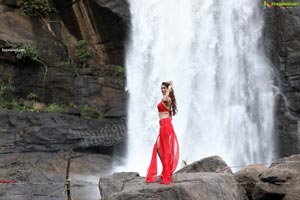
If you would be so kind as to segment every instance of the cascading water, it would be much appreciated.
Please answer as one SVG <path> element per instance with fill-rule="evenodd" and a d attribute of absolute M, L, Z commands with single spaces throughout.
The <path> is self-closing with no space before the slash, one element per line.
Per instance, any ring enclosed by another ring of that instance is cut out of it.
<path fill-rule="evenodd" d="M 129 136 L 127 162 L 126 169 L 145 175 L 151 156 L 152 148 L 159 131 L 159 120 L 156 106 L 162 97 L 160 90 L 161 82 L 173 79 L 179 113 L 173 117 L 173 124 L 180 143 L 180 160 L 187 159 L 189 163 L 207 156 L 220 155 L 230 166 L 238 166 L 253 163 L 267 163 L 274 157 L 273 118 L 274 96 L 272 88 L 272 70 L 264 56 L 260 40 L 262 35 L 263 21 L 262 3 L 245 0 L 233 0 L 229 1 L 215 0 L 210 1 L 198 0 L 129 0 L 132 20 L 131 38 L 128 45 L 126 64 L 127 82 L 126 89 L 129 93 L 128 118 L 128 132 Z"/>

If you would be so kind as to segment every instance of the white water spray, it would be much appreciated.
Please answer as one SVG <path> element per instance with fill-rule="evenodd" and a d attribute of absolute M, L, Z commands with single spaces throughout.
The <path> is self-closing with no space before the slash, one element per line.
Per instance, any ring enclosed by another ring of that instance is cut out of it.
<path fill-rule="evenodd" d="M 180 148 L 180 160 L 187 159 L 189 163 L 211 155 L 220 155 L 231 167 L 253 163 L 267 163 L 274 157 L 273 120 L 273 110 L 274 104 L 272 86 L 272 73 L 271 68 L 265 58 L 259 40 L 261 38 L 263 25 L 262 6 L 257 2 L 250 2 L 246 0 L 234 0 L 230 1 L 214 0 L 210 1 L 198 0 L 130 0 L 130 6 L 132 21 L 131 39 L 127 49 L 126 67 L 127 79 L 126 89 L 129 93 L 128 118 L 128 132 L 129 136 L 127 162 L 126 170 L 137 171 L 144 176 L 149 165 L 153 145 L 159 132 L 159 120 L 156 106 L 162 97 L 160 90 L 161 82 L 173 79 L 175 92 L 179 112 L 173 119 L 174 128 L 179 140 Z"/>

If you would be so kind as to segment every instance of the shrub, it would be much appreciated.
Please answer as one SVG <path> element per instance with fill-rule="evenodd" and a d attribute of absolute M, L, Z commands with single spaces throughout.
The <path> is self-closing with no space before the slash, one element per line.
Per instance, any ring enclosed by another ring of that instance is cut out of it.
<path fill-rule="evenodd" d="M 20 51 L 16 52 L 16 57 L 18 60 L 27 61 L 36 61 L 38 59 L 38 55 L 36 47 L 33 46 L 28 44 L 23 44 L 19 47 L 24 50 L 22 51 Z"/>
<path fill-rule="evenodd" d="M 121 66 L 113 66 L 112 71 L 112 75 L 117 78 L 118 83 L 121 84 L 125 79 L 126 78 L 125 73 L 125 68 Z"/>
<path fill-rule="evenodd" d="M 7 102 L 11 101 L 14 96 L 15 91 L 16 89 L 14 85 L 13 75 L 11 74 L 10 74 L 6 83 L 4 81 L 4 83 L 0 85 L 0 96 L 1 100 L 2 104 L 1 102 L 2 105 L 7 105 L 3 102 L 5 101 L 9 101 Z"/>
<path fill-rule="evenodd" d="M 27 99 L 32 100 L 36 100 L 37 98 L 37 94 L 36 94 L 32 92 L 27 95 Z"/>
<path fill-rule="evenodd" d="M 58 105 L 60 104 L 52 103 L 50 104 L 48 104 L 47 107 L 46 111 L 51 112 L 61 112 L 65 111 L 65 110 L 64 106 Z"/>
<path fill-rule="evenodd" d="M 88 42 L 85 40 L 79 40 L 76 45 L 76 56 L 84 67 L 87 63 L 87 61 L 90 56 L 88 49 Z"/>
<path fill-rule="evenodd" d="M 46 15 L 49 13 L 53 11 L 56 11 L 55 8 L 50 7 L 49 4 L 48 0 L 17 0 L 17 5 L 20 6 L 24 13 L 30 16 L 34 16 L 35 17 L 41 15 Z"/>
<path fill-rule="evenodd" d="M 16 99 L 13 99 L 11 103 L 12 109 L 15 110 L 21 110 L 22 109 L 22 105 L 21 107 L 19 103 Z"/>

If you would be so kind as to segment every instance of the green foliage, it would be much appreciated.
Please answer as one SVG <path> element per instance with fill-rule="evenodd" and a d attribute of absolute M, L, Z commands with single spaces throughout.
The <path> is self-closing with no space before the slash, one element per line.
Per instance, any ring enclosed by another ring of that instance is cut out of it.
<path fill-rule="evenodd" d="M 56 103 L 50 103 L 52 104 L 48 104 L 46 110 L 48 112 L 64 112 L 66 109 L 64 105 L 60 105 Z"/>
<path fill-rule="evenodd" d="M 7 128 L 0 127 L 0 133 L 4 133 L 8 131 Z"/>
<path fill-rule="evenodd" d="M 77 107 L 79 109 L 80 113 L 80 117 L 87 119 L 95 118 L 99 119 L 103 119 L 104 118 L 104 114 L 100 111 L 98 109 L 96 106 L 82 105 L 81 105 Z"/>
<path fill-rule="evenodd" d="M 8 103 L 9 102 L 5 101 L 6 100 L 1 97 L 0 98 L 0 108 L 7 108 L 8 107 Z"/>
<path fill-rule="evenodd" d="M 13 99 L 11 103 L 12 109 L 15 110 L 21 110 L 23 108 L 16 99 Z"/>
<path fill-rule="evenodd" d="M 55 63 L 55 67 L 56 66 L 60 68 L 65 68 L 69 69 L 74 67 L 74 63 L 70 63 L 72 62 L 65 60 L 61 60 L 63 61 L 59 61 Z"/>
<path fill-rule="evenodd" d="M 33 46 L 28 44 L 23 44 L 19 47 L 24 51 L 20 51 L 16 52 L 16 57 L 18 60 L 27 61 L 36 61 L 38 59 L 38 55 L 36 47 Z"/>
<path fill-rule="evenodd" d="M 21 105 L 18 100 L 19 99 L 14 98 L 10 103 L 10 108 L 14 110 L 18 110 L 32 112 L 39 112 L 39 110 L 35 110 L 34 108 L 24 105 Z"/>
<path fill-rule="evenodd" d="M 51 12 L 54 11 L 56 12 L 56 9 L 49 6 L 49 4 L 48 0 L 17 0 L 17 5 L 20 6 L 24 13 L 30 16 L 34 16 L 34 17 L 43 15 L 42 16 L 46 15 Z"/>
<path fill-rule="evenodd" d="M 98 116 L 98 119 L 101 120 L 105 118 L 104 113 L 100 112 Z"/>
<path fill-rule="evenodd" d="M 121 66 L 114 66 L 113 70 L 113 74 L 115 77 L 119 77 L 124 79 L 125 77 L 125 68 Z"/>
<path fill-rule="evenodd" d="M 68 113 L 70 108 L 77 110 L 77 113 L 81 115 L 79 116 L 85 119 L 92 119 L 90 118 L 98 119 L 100 120 L 104 118 L 104 113 L 98 110 L 99 109 L 95 106 L 83 105 L 76 106 L 78 105 L 71 104 L 67 105 L 63 104 L 53 103 L 47 105 L 46 108 L 40 109 L 35 108 L 30 104 L 25 103 L 27 102 L 20 103 L 20 101 L 14 96 L 12 92 L 15 90 L 13 86 L 13 81 L 12 77 L 10 77 L 7 84 L 3 85 L 1 85 L 0 90 L 0 108 L 6 108 L 16 110 L 26 111 L 33 112 L 41 112 L 39 111 L 51 112 Z M 32 101 L 36 101 L 38 95 L 32 92 L 26 96 L 27 98 L 28 99 Z M 10 94 L 9 98 L 3 98 L 8 96 L 8 94 Z"/>
<path fill-rule="evenodd" d="M 70 42 L 72 38 L 72 36 L 70 35 L 65 35 L 65 40 L 68 42 Z"/>
<path fill-rule="evenodd" d="M 86 119 L 91 119 L 91 116 L 89 114 L 82 112 L 81 111 L 80 116 L 81 118 Z"/>
<path fill-rule="evenodd" d="M 14 85 L 13 75 L 11 73 L 8 77 L 8 80 L 5 82 L 1 83 L 0 88 L 0 107 L 5 108 L 8 106 L 8 102 L 9 102 L 13 99 L 14 95 L 16 89 Z"/>
<path fill-rule="evenodd" d="M 84 67 L 86 66 L 88 58 L 90 57 L 90 54 L 88 50 L 88 42 L 85 40 L 79 40 L 76 45 L 76 56 Z"/>
<path fill-rule="evenodd" d="M 125 73 L 125 68 L 121 66 L 115 65 L 117 66 L 113 66 L 112 69 L 112 75 L 117 78 L 119 84 L 123 82 L 125 79 L 126 78 Z"/>
<path fill-rule="evenodd" d="M 32 100 L 36 100 L 37 98 L 37 94 L 32 92 L 27 95 L 27 99 Z"/>

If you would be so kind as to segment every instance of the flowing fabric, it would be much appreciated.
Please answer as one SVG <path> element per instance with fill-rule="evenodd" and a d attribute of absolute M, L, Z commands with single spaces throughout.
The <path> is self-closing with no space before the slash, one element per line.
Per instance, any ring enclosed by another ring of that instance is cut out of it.
<path fill-rule="evenodd" d="M 159 121 L 160 125 L 159 136 L 158 135 L 159 141 L 159 149 L 158 148 L 157 142 L 155 142 L 152 153 L 152 156 L 150 164 L 147 171 L 146 181 L 147 183 L 156 182 L 157 180 L 157 156 L 158 150 L 159 150 L 161 159 L 162 163 L 162 173 L 161 177 L 162 181 L 159 183 L 163 184 L 167 184 L 172 183 L 172 179 L 171 177 L 177 166 L 179 158 L 179 146 L 178 142 L 177 137 L 174 131 L 173 126 L 171 122 L 172 118 L 164 118 Z"/>

